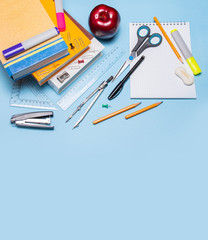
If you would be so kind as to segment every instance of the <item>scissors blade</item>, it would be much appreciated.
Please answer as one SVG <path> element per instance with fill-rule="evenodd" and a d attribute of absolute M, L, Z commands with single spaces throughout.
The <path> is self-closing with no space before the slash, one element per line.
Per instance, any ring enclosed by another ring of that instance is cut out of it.
<path fill-rule="evenodd" d="M 124 63 L 117 73 L 116 74 L 112 81 L 112 82 L 119 76 L 120 76 L 123 71 L 129 66 L 133 59 L 131 60 L 128 58 Z"/>

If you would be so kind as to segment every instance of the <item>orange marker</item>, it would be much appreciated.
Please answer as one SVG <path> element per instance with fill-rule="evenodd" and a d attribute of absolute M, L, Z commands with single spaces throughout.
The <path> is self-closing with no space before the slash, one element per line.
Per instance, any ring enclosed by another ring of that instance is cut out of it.
<path fill-rule="evenodd" d="M 174 52 L 179 60 L 180 60 L 182 64 L 183 62 L 183 61 L 180 55 L 177 50 L 173 44 L 165 31 L 156 17 L 153 18 L 156 23 L 160 29 L 167 41 Z"/>
<path fill-rule="evenodd" d="M 160 102 L 153 104 L 144 108 L 130 114 L 125 116 L 126 119 L 128 119 L 139 114 L 151 109 L 156 107 L 162 103 L 163 102 Z"/>
<path fill-rule="evenodd" d="M 117 111 L 103 117 L 94 121 L 93 120 L 93 124 L 96 124 L 101 122 L 112 117 L 124 112 L 133 108 L 139 105 L 140 104 L 142 103 L 135 103 L 137 104 L 133 104 Z"/>

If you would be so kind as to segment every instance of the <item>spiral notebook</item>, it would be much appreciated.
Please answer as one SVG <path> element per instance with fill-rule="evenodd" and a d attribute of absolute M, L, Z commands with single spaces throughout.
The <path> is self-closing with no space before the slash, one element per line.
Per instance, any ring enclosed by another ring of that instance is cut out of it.
<path fill-rule="evenodd" d="M 196 98 L 195 83 L 190 86 L 185 85 L 180 78 L 175 75 L 175 69 L 180 66 L 183 66 L 192 76 L 193 74 L 185 60 L 183 58 L 184 64 L 180 63 L 180 62 L 164 37 L 160 47 L 146 49 L 142 54 L 145 55 L 145 59 L 143 63 L 137 69 L 131 77 L 130 82 L 130 94 L 131 98 L 172 98 Z M 186 43 L 191 51 L 190 27 L 189 22 L 170 22 L 168 23 L 161 23 L 164 29 L 177 49 L 180 54 L 180 52 L 170 34 L 171 30 L 176 29 L 179 31 Z M 146 25 L 150 27 L 151 33 L 159 33 L 163 36 L 161 32 L 156 23 L 129 23 L 130 43 L 130 51 L 134 47 L 137 41 L 137 29 L 142 25 Z M 131 66 L 132 68 L 134 63 L 132 63 Z"/>

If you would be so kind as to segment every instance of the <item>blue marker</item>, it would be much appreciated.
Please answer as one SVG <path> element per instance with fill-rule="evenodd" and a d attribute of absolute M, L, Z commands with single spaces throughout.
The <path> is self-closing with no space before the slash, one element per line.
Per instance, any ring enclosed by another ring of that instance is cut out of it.
<path fill-rule="evenodd" d="M 46 31 L 31 38 L 13 46 L 7 49 L 2 51 L 3 54 L 6 60 L 7 59 L 14 57 L 14 56 L 19 54 L 27 50 L 52 38 L 58 35 L 59 33 L 57 26 Z"/>

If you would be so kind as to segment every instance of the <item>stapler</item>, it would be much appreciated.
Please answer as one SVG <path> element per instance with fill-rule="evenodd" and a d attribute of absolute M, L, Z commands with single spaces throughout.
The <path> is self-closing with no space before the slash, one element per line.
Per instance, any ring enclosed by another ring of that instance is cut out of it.
<path fill-rule="evenodd" d="M 33 112 L 20 114 L 14 115 L 11 117 L 10 122 L 18 127 L 31 128 L 35 128 L 42 129 L 53 130 L 54 128 L 54 126 L 49 126 L 50 124 L 50 117 L 54 116 L 52 111 L 39 111 L 37 112 Z"/>

